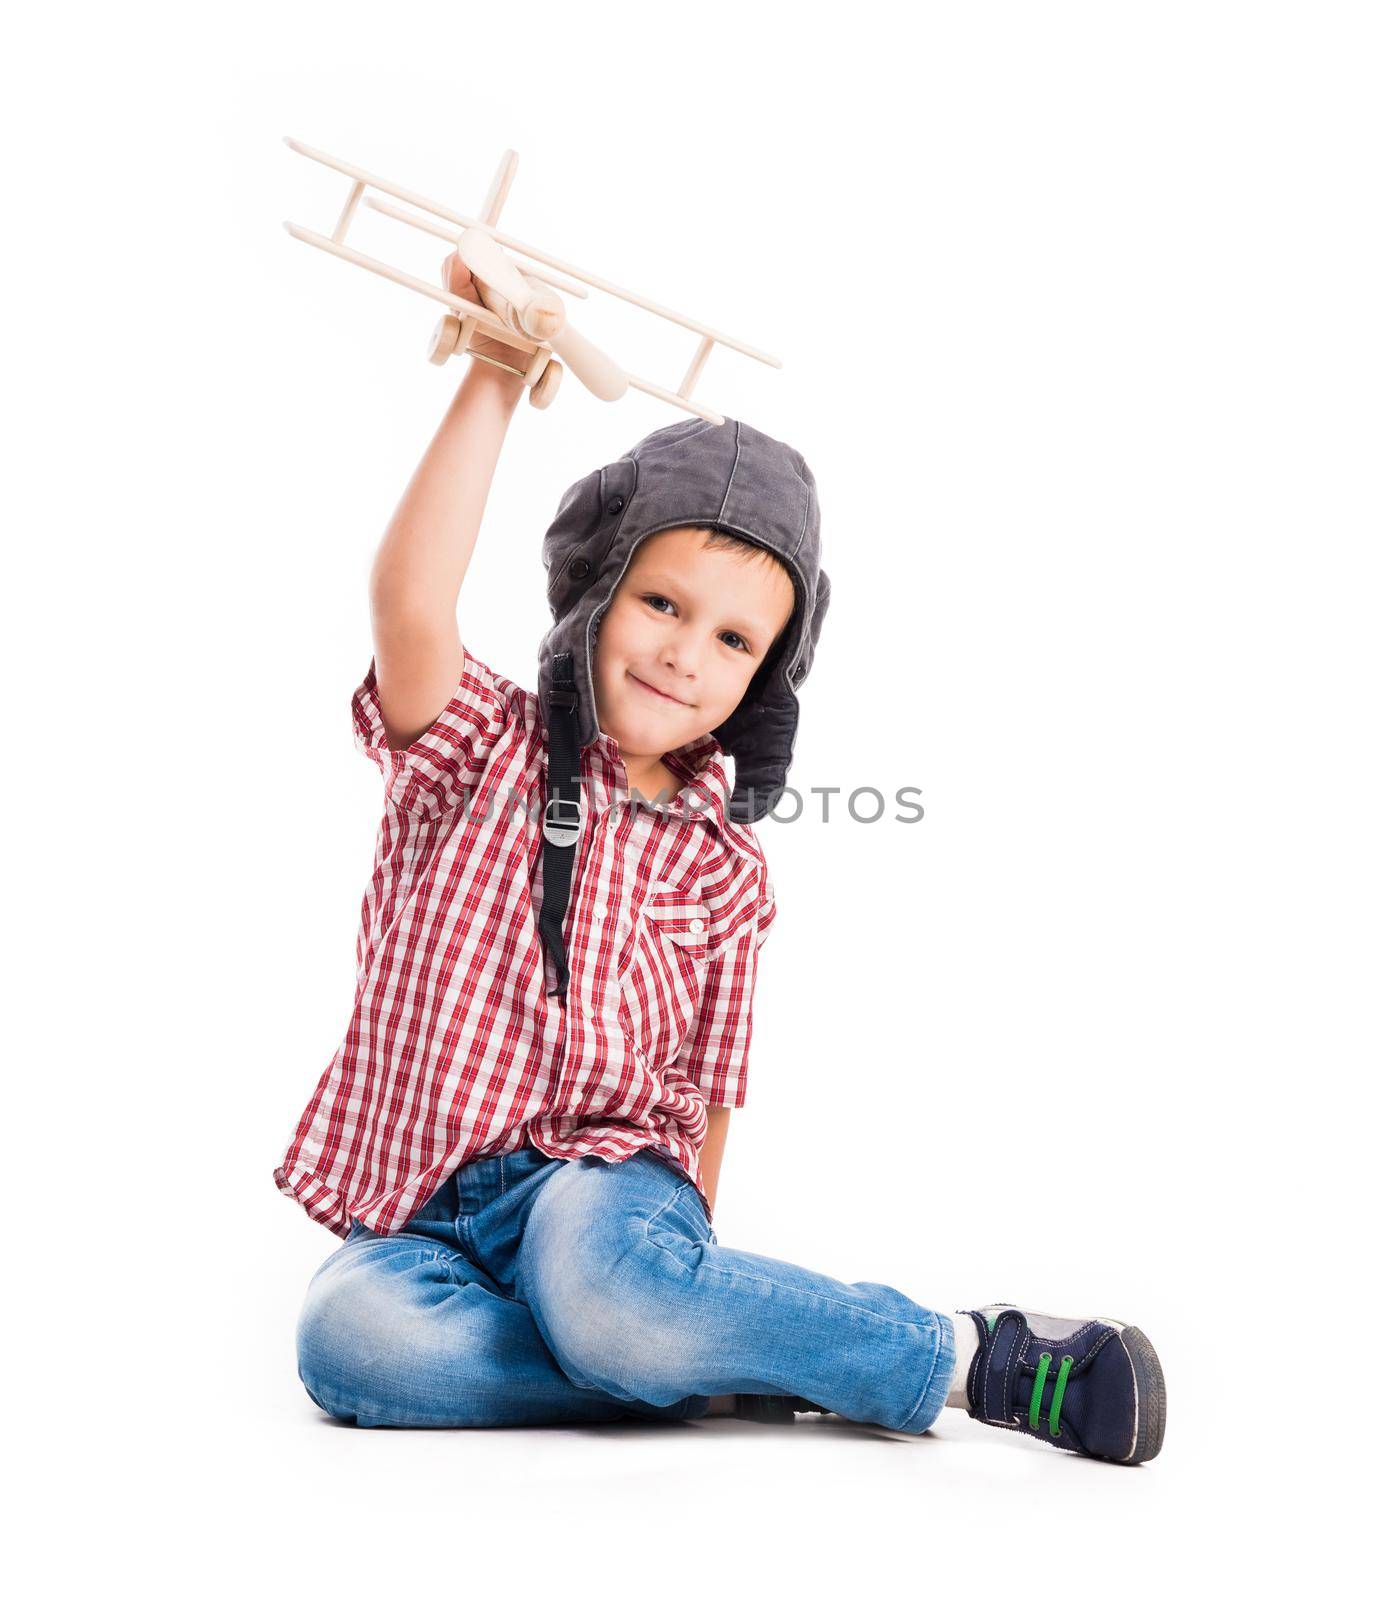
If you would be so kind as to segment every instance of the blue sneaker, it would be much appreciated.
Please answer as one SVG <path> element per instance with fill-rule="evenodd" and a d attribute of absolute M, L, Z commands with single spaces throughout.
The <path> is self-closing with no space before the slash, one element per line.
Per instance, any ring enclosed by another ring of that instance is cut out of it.
<path fill-rule="evenodd" d="M 977 1326 L 979 1347 L 968 1374 L 967 1393 L 971 1415 L 983 1423 L 1035 1435 L 1059 1448 L 1123 1464 L 1139 1464 L 1159 1454 L 1165 1429 L 1166 1393 L 1162 1369 L 1154 1349 L 1139 1329 L 1106 1319 L 1057 1318 L 999 1303 L 966 1313 Z"/>

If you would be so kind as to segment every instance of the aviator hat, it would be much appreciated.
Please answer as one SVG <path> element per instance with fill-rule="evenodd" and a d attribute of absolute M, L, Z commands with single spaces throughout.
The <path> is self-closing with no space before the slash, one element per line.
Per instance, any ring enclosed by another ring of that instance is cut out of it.
<path fill-rule="evenodd" d="M 614 462 L 585 476 L 567 490 L 542 545 L 549 601 L 555 621 L 539 647 L 538 692 L 546 728 L 569 705 L 568 692 L 573 689 L 577 746 L 581 748 L 598 737 L 592 658 L 600 619 L 640 543 L 657 532 L 683 525 L 710 527 L 741 536 L 773 553 L 792 574 L 796 605 L 786 629 L 733 714 L 711 732 L 734 761 L 735 781 L 728 814 L 732 821 L 752 823 L 764 816 L 786 780 L 800 715 L 796 691 L 809 671 L 830 595 L 830 580 L 820 565 L 820 516 L 814 476 L 798 451 L 731 417 L 719 425 L 693 417 L 652 432 Z"/>

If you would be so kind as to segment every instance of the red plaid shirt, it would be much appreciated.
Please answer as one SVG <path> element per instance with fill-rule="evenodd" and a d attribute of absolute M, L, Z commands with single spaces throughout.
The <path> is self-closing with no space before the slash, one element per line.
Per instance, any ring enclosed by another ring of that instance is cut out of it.
<path fill-rule="evenodd" d="M 355 1218 L 380 1234 L 394 1234 L 460 1164 L 533 1146 L 553 1156 L 625 1159 L 641 1147 L 656 1147 L 704 1191 L 697 1157 L 707 1129 L 706 1105 L 744 1104 L 757 954 L 775 916 L 773 886 L 755 832 L 727 818 L 729 788 L 721 744 L 709 734 L 662 758 L 685 786 L 668 807 L 634 804 L 616 740 L 603 733 L 580 753 L 585 817 L 564 928 L 570 971 L 565 1006 L 547 992 L 556 978 L 538 931 L 546 741 L 539 700 L 467 653 L 459 687 L 438 720 L 406 750 L 390 751 L 380 713 L 373 660 L 352 701 L 356 744 L 385 775 L 385 808 L 358 934 L 356 997 L 346 1037 L 321 1078 L 273 1177 L 281 1189 L 342 1238 Z"/>

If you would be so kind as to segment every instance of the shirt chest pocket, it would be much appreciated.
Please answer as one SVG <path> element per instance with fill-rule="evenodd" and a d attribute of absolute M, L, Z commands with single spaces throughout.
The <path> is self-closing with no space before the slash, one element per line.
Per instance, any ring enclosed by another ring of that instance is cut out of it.
<path fill-rule="evenodd" d="M 667 884 L 653 884 L 643 903 L 640 926 L 642 944 L 654 955 L 659 951 L 664 959 L 694 963 L 707 959 L 709 939 L 709 920 L 707 910 L 692 890 L 686 891 Z"/>
<path fill-rule="evenodd" d="M 621 975 L 620 1021 L 632 1039 L 639 1059 L 659 1064 L 672 1060 L 693 1020 L 709 965 L 709 914 L 692 886 L 688 891 L 667 883 L 653 883 L 642 901 L 637 914 L 628 963 Z"/>

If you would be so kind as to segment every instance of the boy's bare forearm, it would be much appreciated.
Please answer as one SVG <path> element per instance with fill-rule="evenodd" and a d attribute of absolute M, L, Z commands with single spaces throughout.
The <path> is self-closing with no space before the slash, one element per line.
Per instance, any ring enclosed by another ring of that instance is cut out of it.
<path fill-rule="evenodd" d="M 498 460 L 513 413 L 524 391 L 521 379 L 475 360 L 468 370 L 389 523 L 374 560 L 370 580 L 371 604 L 376 621 L 407 619 L 454 622 L 458 597 L 472 556 Z"/>
<path fill-rule="evenodd" d="M 699 1152 L 700 1173 L 711 1208 L 716 1206 L 716 1195 L 731 1111 L 731 1107 L 709 1106 L 707 1110 L 708 1124 L 705 1138 Z"/>

